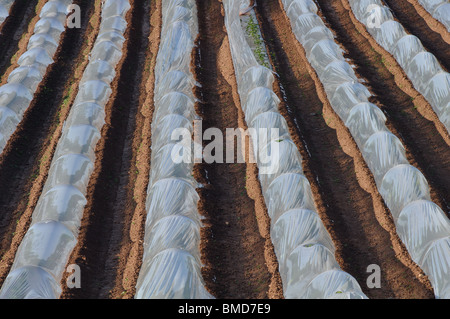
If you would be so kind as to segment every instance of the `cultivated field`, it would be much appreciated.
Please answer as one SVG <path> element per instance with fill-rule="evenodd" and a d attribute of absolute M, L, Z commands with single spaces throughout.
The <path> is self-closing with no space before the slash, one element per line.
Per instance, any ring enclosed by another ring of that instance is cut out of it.
<path fill-rule="evenodd" d="M 430 299 L 450 297 L 450 36 L 448 28 L 448 2 L 432 5 L 426 0 L 30 0 L 0 1 L 0 298 L 118 299 L 175 298 L 258 299 L 309 298 Z M 276 129 L 278 134 L 262 141 L 252 131 Z M 178 162 L 173 157 L 181 152 L 191 155 Z"/>

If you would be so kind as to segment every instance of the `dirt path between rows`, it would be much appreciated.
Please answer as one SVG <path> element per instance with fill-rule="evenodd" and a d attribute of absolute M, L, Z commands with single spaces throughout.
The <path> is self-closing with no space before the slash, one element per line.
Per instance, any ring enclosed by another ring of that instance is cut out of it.
<path fill-rule="evenodd" d="M 1 76 L 10 65 L 11 58 L 18 49 L 18 44 L 22 36 L 27 31 L 27 27 L 31 20 L 36 14 L 35 10 L 38 0 L 15 0 L 10 9 L 10 14 L 0 28 L 0 74 Z"/>
<path fill-rule="evenodd" d="M 34 29 L 36 24 L 40 19 L 39 14 L 41 10 L 48 0 L 40 0 L 36 1 L 30 1 L 31 6 L 27 8 L 28 19 L 27 24 L 14 27 L 17 27 L 27 29 L 23 32 L 17 32 L 17 34 L 14 34 L 14 43 L 11 43 L 4 48 L 8 48 L 5 52 L 6 56 L 1 59 L 1 85 L 6 84 L 9 75 L 18 65 L 17 63 L 22 54 L 26 52 L 28 44 L 30 38 L 34 33 Z M 11 54 L 13 56 L 8 59 Z M 62 38 L 61 36 L 60 43 L 61 43 Z M 23 20 L 22 23 L 26 23 Z"/>
<path fill-rule="evenodd" d="M 201 245 L 202 261 L 205 266 L 202 271 L 208 290 L 218 299 L 249 299 L 282 298 L 281 280 L 277 271 L 278 267 L 270 239 L 269 229 L 270 225 L 260 188 L 255 164 L 245 163 L 205 163 L 196 165 L 194 177 L 205 186 L 199 189 L 200 198 L 199 211 L 205 218 L 203 222 L 205 226 L 201 231 L 202 240 Z M 245 128 L 244 116 L 240 108 L 233 65 L 224 23 L 221 3 L 217 1 L 202 1 L 197 1 L 199 17 L 199 48 L 196 64 L 197 81 L 203 86 L 196 95 L 203 101 L 196 107 L 203 120 L 203 131 L 211 127 L 218 128 L 224 133 L 227 128 Z M 210 142 L 206 141 L 204 147 Z"/>
<path fill-rule="evenodd" d="M 127 14 L 128 28 L 126 32 L 122 59 L 116 69 L 117 75 L 112 84 L 113 92 L 105 109 L 106 115 L 106 123 L 102 130 L 102 139 L 97 143 L 95 168 L 89 184 L 86 198 L 88 202 L 85 209 L 77 245 L 70 258 L 69 264 L 77 264 L 81 271 L 81 289 L 64 288 L 61 299 L 100 299 L 133 298 L 142 252 L 137 249 L 142 242 L 144 233 L 143 224 L 144 211 L 142 207 L 145 198 L 139 197 L 139 206 L 134 193 L 137 189 L 142 193 L 147 185 L 137 178 L 138 173 L 148 175 L 148 171 L 138 172 L 137 160 L 143 135 L 142 130 L 147 122 L 143 101 L 147 94 L 145 86 L 144 76 L 148 76 L 152 69 L 145 65 L 153 52 L 148 51 L 150 30 L 150 14 L 155 8 L 155 1 L 136 0 L 130 1 L 131 7 Z M 143 159 L 147 168 L 151 160 L 147 157 Z M 140 218 L 137 225 L 136 217 Z M 138 206 L 140 211 L 136 212 Z"/>
<path fill-rule="evenodd" d="M 347 0 L 328 2 L 330 1 L 319 0 L 323 14 L 336 34 L 337 38 L 347 53 L 345 57 L 350 59 L 356 67 L 355 71 L 357 75 L 366 80 L 365 86 L 374 94 L 371 102 L 379 106 L 388 118 L 387 125 L 390 130 L 399 137 L 406 149 L 408 161 L 423 173 L 430 185 L 432 200 L 439 205 L 447 212 L 450 208 L 450 184 L 448 183 L 450 175 L 450 138 L 444 127 L 423 97 L 414 90 L 409 80 L 407 80 L 403 72 L 392 56 L 376 44 L 374 40 L 354 17 L 349 9 Z"/>
<path fill-rule="evenodd" d="M 424 46 L 426 50 L 434 54 L 444 68 L 448 71 L 450 70 L 450 47 L 449 43 L 445 41 L 440 33 L 435 31 L 428 25 L 427 20 L 418 13 L 413 4 L 406 0 L 383 0 L 390 8 L 393 12 L 395 17 L 402 25 L 406 31 L 418 37 Z"/>
<path fill-rule="evenodd" d="M 421 270 L 412 262 L 407 252 L 395 232 L 395 226 L 376 188 L 373 178 L 349 132 L 332 109 L 326 97 L 323 87 L 314 71 L 307 61 L 304 51 L 292 32 L 289 21 L 282 9 L 281 1 L 257 1 L 257 11 L 259 20 L 272 62 L 279 77 L 279 92 L 284 93 L 285 99 L 280 108 L 290 127 L 291 134 L 302 156 L 305 175 L 310 181 L 318 212 L 336 246 L 336 258 L 342 269 L 356 278 L 365 294 L 372 299 L 402 298 L 434 298 L 431 286 Z M 371 264 L 378 264 L 381 270 L 381 289 L 369 289 L 366 283 L 369 274 L 366 268 Z"/>
<path fill-rule="evenodd" d="M 48 172 L 54 151 L 64 123 L 76 94 L 78 81 L 87 63 L 87 57 L 85 53 L 90 51 L 89 40 L 95 32 L 95 22 L 90 19 L 94 9 L 94 2 L 85 3 L 80 0 L 79 4 L 82 9 L 81 24 L 81 29 L 68 29 L 62 36 L 60 46 L 55 55 L 55 62 L 49 66 L 48 71 L 39 87 L 29 108 L 25 113 L 22 121 L 6 146 L 0 158 L 0 206 L 2 213 L 0 217 L 0 284 L 4 280 L 14 260 L 15 253 L 31 221 L 32 213 L 42 191 Z"/>
<path fill-rule="evenodd" d="M 440 35 L 444 41 L 448 44 L 450 44 L 450 34 L 445 26 L 439 21 L 432 16 L 418 1 L 419 0 L 405 0 L 408 1 L 412 6 L 413 4 L 414 8 L 417 12 L 432 30 Z"/>
<path fill-rule="evenodd" d="M 347 0 L 333 2 L 333 8 L 326 11 L 336 18 L 335 30 L 340 36 L 340 41 L 347 46 L 348 53 L 353 53 L 351 58 L 357 65 L 356 70 L 361 77 L 376 79 L 371 85 L 371 90 L 384 105 L 386 115 L 394 119 L 404 118 L 399 123 L 404 125 L 412 120 L 418 120 L 416 112 L 428 121 L 417 124 L 425 128 L 421 133 L 426 132 L 423 137 L 419 136 L 419 139 L 425 139 L 431 143 L 446 144 L 450 147 L 450 136 L 445 127 L 440 121 L 429 103 L 415 88 L 393 56 L 380 46 L 367 31 L 365 26 L 357 20 Z M 407 124 L 404 130 L 415 129 L 416 125 Z M 428 143 L 420 143 L 426 148 Z"/>

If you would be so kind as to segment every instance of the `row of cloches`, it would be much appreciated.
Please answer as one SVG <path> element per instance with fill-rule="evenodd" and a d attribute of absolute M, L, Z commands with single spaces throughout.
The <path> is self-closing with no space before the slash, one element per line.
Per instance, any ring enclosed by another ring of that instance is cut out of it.
<path fill-rule="evenodd" d="M 246 122 L 252 136 L 254 154 L 259 170 L 259 176 L 265 201 L 271 221 L 271 237 L 279 265 L 279 270 L 282 280 L 285 298 L 306 298 L 310 299 L 341 298 L 366 298 L 356 280 L 349 274 L 341 270 L 334 256 L 335 247 L 316 210 L 310 185 L 303 173 L 301 155 L 290 137 L 287 123 L 278 110 L 280 100 L 273 91 L 274 77 L 272 71 L 258 63 L 246 39 L 245 32 L 241 25 L 239 12 L 245 12 L 250 3 L 245 0 L 224 0 L 225 22 L 232 55 L 240 99 Z M 278 130 L 277 134 L 272 135 L 273 129 Z M 267 132 L 266 136 L 261 132 Z"/>
<path fill-rule="evenodd" d="M 385 124 L 386 118 L 381 110 L 375 105 L 369 102 L 371 95 L 367 88 L 359 82 L 352 68 L 346 61 L 339 46 L 335 42 L 331 32 L 317 14 L 317 8 L 313 0 L 282 0 L 284 7 L 296 37 L 304 48 L 308 59 L 323 85 L 331 105 L 350 131 L 374 177 L 378 189 L 393 216 L 398 234 L 408 250 L 412 258 L 430 278 L 436 298 L 450 298 L 450 222 L 440 207 L 431 201 L 429 186 L 425 178 L 420 171 L 408 163 L 404 147 L 399 139 L 389 131 Z"/>
<path fill-rule="evenodd" d="M 9 11 L 15 0 L 0 0 L 0 27 L 9 15 Z"/>
<path fill-rule="evenodd" d="M 401 24 L 395 20 L 393 15 L 388 7 L 384 6 L 380 0 L 349 0 L 353 12 L 358 20 L 365 25 L 368 31 L 381 46 L 392 55 L 403 69 L 417 91 L 424 96 L 448 131 L 450 133 L 450 74 L 443 69 L 433 54 L 425 50 L 421 42 L 416 36 L 407 33 Z M 445 7 L 447 7 L 448 19 L 450 19 L 450 3 L 447 3 Z M 436 10 L 443 7 L 439 6 Z"/>
<path fill-rule="evenodd" d="M 90 55 L 90 59 L 81 79 L 77 95 L 63 128 L 61 137 L 56 148 L 44 188 L 32 215 L 32 222 L 17 251 L 13 265 L 0 291 L 0 298 L 43 298 L 48 299 L 59 298 L 62 290 L 60 284 L 67 263 L 71 253 L 76 244 L 80 225 L 86 203 L 86 191 L 94 166 L 96 145 L 101 136 L 100 132 L 105 122 L 105 107 L 112 91 L 110 86 L 116 74 L 115 69 L 121 58 L 125 30 L 127 26 L 125 16 L 130 7 L 128 0 L 106 0 L 102 6 L 101 23 L 97 39 Z M 56 6 L 61 15 L 58 21 L 52 21 L 61 27 L 66 6 L 71 1 L 52 1 L 48 3 Z M 48 42 L 42 42 L 43 47 Z"/>
<path fill-rule="evenodd" d="M 450 33 L 450 2 L 447 0 L 418 0 L 418 1 L 425 9 L 428 12 L 437 20 L 441 22 L 447 29 Z"/>
<path fill-rule="evenodd" d="M 205 288 L 201 273 L 200 246 L 200 235 L 201 219 L 197 209 L 199 197 L 196 191 L 197 183 L 193 177 L 192 138 L 194 121 L 196 117 L 194 105 L 196 101 L 193 91 L 196 83 L 190 70 L 192 53 L 198 32 L 196 0 L 162 0 L 162 21 L 161 40 L 155 66 L 154 113 L 152 123 L 151 165 L 146 203 L 146 217 L 143 260 L 136 287 L 135 299 L 204 299 L 212 297 Z M 182 154 L 178 161 L 174 154 Z M 171 135 L 178 130 L 182 135 Z M 182 139 L 183 133 L 188 141 Z"/>
<path fill-rule="evenodd" d="M 35 25 L 34 32 L 28 42 L 27 51 L 20 56 L 17 62 L 19 66 L 12 71 L 9 76 L 6 84 L 0 87 L 0 153 L 2 152 L 12 134 L 23 117 L 24 113 L 28 108 L 38 87 L 46 73 L 48 66 L 53 63 L 53 57 L 58 47 L 61 35 L 64 31 L 67 11 L 70 4 L 72 4 L 72 0 L 51 0 L 44 5 L 39 15 L 40 19 Z"/>

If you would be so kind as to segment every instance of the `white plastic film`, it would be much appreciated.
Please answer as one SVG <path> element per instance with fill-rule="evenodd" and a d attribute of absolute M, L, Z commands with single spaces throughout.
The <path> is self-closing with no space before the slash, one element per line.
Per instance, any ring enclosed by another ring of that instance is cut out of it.
<path fill-rule="evenodd" d="M 13 4 L 15 0 L 4 0 L 0 1 L 0 27 L 9 15 L 10 9 Z"/>
<path fill-rule="evenodd" d="M 446 237 L 435 241 L 430 245 L 430 247 L 423 257 L 422 267 L 425 273 L 427 273 L 429 278 L 432 283 L 437 295 L 442 299 L 450 299 L 450 251 L 450 237 Z"/>
<path fill-rule="evenodd" d="M 428 200 L 419 200 L 410 203 L 410 204 L 403 208 L 397 220 L 396 226 L 398 230 L 399 235 L 407 248 L 414 260 L 419 262 L 431 244 L 437 240 L 447 237 L 450 232 L 450 224 L 440 207 Z M 420 236 L 408 236 L 408 234 L 420 234 Z"/>
<path fill-rule="evenodd" d="M 2 298 L 15 299 L 53 299 L 55 295 L 60 295 L 62 291 L 59 284 L 52 275 L 42 268 L 37 266 L 26 266 L 10 272 L 3 284 L 2 294 Z"/>
<path fill-rule="evenodd" d="M 450 3 L 446 0 L 418 0 L 418 1 L 425 9 L 427 11 L 437 20 L 441 22 L 447 29 L 450 33 Z"/>
<path fill-rule="evenodd" d="M 10 115 L 6 112 L 0 113 L 0 123 L 5 123 L 5 125 L 0 125 L 0 153 L 2 152 L 8 141 L 23 117 L 23 115 L 28 108 L 38 87 L 44 76 L 49 65 L 53 63 L 53 57 L 57 49 L 60 37 L 65 28 L 64 27 L 68 7 L 72 2 L 72 0 L 50 0 L 44 5 L 39 14 L 39 19 L 34 29 L 34 33 L 29 40 L 27 50 L 19 58 L 17 63 L 19 66 L 13 70 L 8 78 L 7 83 L 0 87 L 0 108 L 5 107 L 11 109 L 16 115 L 15 121 L 10 121 L 1 117 Z M 8 11 L 13 2 L 8 0 L 0 1 L 0 25 L 4 17 L 4 12 Z M 11 99 L 12 94 L 15 98 Z"/>
<path fill-rule="evenodd" d="M 301 12 L 311 21 L 316 21 L 310 30 L 305 29 L 300 35 L 296 30 L 300 17 L 289 16 L 296 38 L 303 46 L 310 62 L 323 84 L 331 105 L 350 131 L 374 177 L 378 189 L 394 218 L 399 236 L 405 244 L 412 258 L 430 278 L 437 298 L 449 298 L 449 280 L 443 275 L 449 273 L 450 252 L 444 241 L 450 234 L 450 222 L 440 207 L 431 201 L 429 186 L 423 174 L 408 162 L 403 145 L 399 139 L 389 131 L 385 124 L 386 118 L 382 111 L 375 105 L 369 102 L 370 92 L 356 77 L 351 67 L 341 55 L 331 59 L 332 54 L 328 54 L 322 59 L 314 55 L 313 47 L 324 40 L 313 30 L 322 30 L 326 28 L 325 24 L 311 17 L 315 10 L 309 13 Z M 449 123 L 448 119 L 449 91 L 449 79 L 446 72 L 441 71 L 435 57 L 424 51 L 420 41 L 414 36 L 405 34 L 403 28 L 396 22 L 388 9 L 378 0 L 350 0 L 353 12 L 367 26 L 369 31 L 380 44 L 391 46 L 388 51 L 392 53 L 413 79 L 417 79 L 416 87 L 423 88 L 438 114 Z M 304 0 L 282 0 L 285 9 L 291 7 L 293 2 L 308 3 Z M 318 294 L 311 288 L 309 296 L 314 296 Z M 334 296 L 348 297 L 345 293 Z M 338 55 L 338 50 L 328 51 Z M 323 50 L 314 51 L 322 55 Z M 438 255 L 436 250 L 443 254 Z"/>
<path fill-rule="evenodd" d="M 169 248 L 162 251 L 151 259 L 145 260 L 142 266 L 136 287 L 140 287 L 136 292 L 135 299 L 188 299 L 204 299 L 210 296 L 208 292 L 204 287 L 200 269 L 200 265 L 194 256 L 184 249 Z"/>
<path fill-rule="evenodd" d="M 105 107 L 111 93 L 111 83 L 115 76 L 115 68 L 121 56 L 121 42 L 112 44 L 114 48 L 114 54 L 99 50 L 99 46 L 105 49 L 101 31 L 94 45 L 94 52 L 99 52 L 89 63 L 84 72 L 74 104 L 65 123 L 53 157 L 45 185 L 32 216 L 32 223 L 18 249 L 12 268 L 0 291 L 0 298 L 33 298 L 58 299 L 61 293 L 60 282 L 71 253 L 77 242 L 77 238 L 85 205 L 87 188 L 95 164 L 95 147 L 101 136 L 100 132 L 105 121 Z M 125 16 L 130 7 L 128 0 L 106 0 L 103 4 L 101 25 L 110 23 L 109 16 L 123 27 L 119 30 L 124 32 L 126 24 Z M 37 26 L 37 30 L 50 29 L 62 22 L 56 19 L 65 12 L 62 4 L 68 5 L 69 1 L 56 2 L 52 0 L 44 6 L 41 16 L 50 17 L 52 20 Z M 31 66 L 11 75 L 10 78 L 24 83 L 24 74 L 30 74 L 38 78 Z M 15 101 L 22 90 L 18 90 L 14 96 L 0 94 L 0 99 Z M 43 60 L 35 58 L 37 64 Z"/>
<path fill-rule="evenodd" d="M 365 296 L 361 293 L 359 283 L 347 273 L 339 269 L 332 269 L 323 272 L 313 278 L 307 287 L 305 298 L 308 299 L 363 299 Z"/>
<path fill-rule="evenodd" d="M 146 203 L 147 211 L 146 228 L 151 229 L 156 222 L 161 219 L 168 216 L 176 215 L 188 217 L 195 221 L 200 222 L 200 216 L 197 212 L 197 204 L 199 200 L 199 196 L 192 185 L 183 180 L 172 178 L 160 180 L 153 184 L 151 188 L 148 189 L 148 194 Z M 166 200 L 166 197 L 171 197 L 170 201 Z"/>
<path fill-rule="evenodd" d="M 447 110 L 450 106 L 445 100 L 450 100 L 450 88 L 444 85 L 438 93 L 428 88 L 432 85 L 438 75 L 449 75 L 439 63 L 433 54 L 425 50 L 419 39 L 415 36 L 407 33 L 399 22 L 395 20 L 389 9 L 377 0 L 367 0 L 363 1 L 355 0 L 349 0 L 353 12 L 358 20 L 366 27 L 368 31 L 381 46 L 387 51 L 392 54 L 406 74 L 417 91 L 424 96 L 448 131 L 450 132 L 450 127 L 446 118 L 446 114 Z M 450 20 L 450 3 L 447 1 L 418 1 L 436 17 L 439 16 L 446 20 L 448 29 Z"/>
<path fill-rule="evenodd" d="M 193 124 L 196 115 L 194 106 L 195 98 L 193 91 L 196 83 L 190 71 L 192 51 L 198 32 L 196 4 L 194 0 L 169 0 L 162 2 L 162 23 L 161 40 L 155 66 L 155 92 L 154 96 L 155 108 L 152 124 L 152 146 L 151 165 L 146 204 L 147 214 L 146 218 L 143 261 L 136 287 L 135 299 L 206 299 L 213 298 L 205 288 L 201 273 L 200 249 L 199 251 L 201 219 L 197 207 L 199 197 L 195 189 L 198 185 L 193 177 L 193 161 L 191 157 Z M 188 133 L 188 144 L 179 135 L 172 136 L 178 129 Z M 182 154 L 177 161 L 177 154 Z"/>
<path fill-rule="evenodd" d="M 273 90 L 274 76 L 270 70 L 259 64 L 248 43 L 240 22 L 239 11 L 247 11 L 250 2 L 243 0 L 224 0 L 225 20 L 241 103 L 247 124 L 252 134 L 253 146 L 259 169 L 259 177 L 271 224 L 271 236 L 279 264 L 279 269 L 282 279 L 285 298 L 334 298 L 338 293 L 339 297 L 360 298 L 367 298 L 351 276 L 341 271 L 334 257 L 334 246 L 328 233 L 316 211 L 310 185 L 302 170 L 302 158 L 296 146 L 291 140 L 285 119 L 279 114 L 278 107 L 280 100 Z M 330 33 L 320 28 L 321 19 L 309 11 L 315 12 L 317 8 L 312 0 L 290 5 L 289 14 L 296 17 L 293 28 L 303 35 L 308 34 L 323 42 L 313 48 L 316 53 L 331 62 L 339 60 L 340 49 L 329 43 Z M 326 276 L 322 281 L 321 275 L 335 270 L 346 275 L 335 276 L 332 288 L 328 287 Z M 331 80 L 337 82 L 340 68 L 337 72 L 330 70 L 330 74 L 337 74 Z M 277 130 L 279 134 L 275 137 L 270 134 L 270 130 Z M 307 31 L 319 26 L 313 33 Z M 321 66 L 319 57 L 316 65 Z M 317 282 L 313 289 L 310 285 Z"/>

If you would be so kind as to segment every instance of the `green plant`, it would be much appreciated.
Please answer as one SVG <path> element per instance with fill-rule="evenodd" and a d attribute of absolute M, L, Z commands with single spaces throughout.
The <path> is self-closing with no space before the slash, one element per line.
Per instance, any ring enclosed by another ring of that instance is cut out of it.
<path fill-rule="evenodd" d="M 252 39 L 255 46 L 254 53 L 256 57 L 260 64 L 266 67 L 270 67 L 269 66 L 265 60 L 265 49 L 263 45 L 264 44 L 262 40 L 259 35 L 259 28 L 258 24 L 254 21 L 253 16 L 250 16 L 246 28 L 247 35 L 248 33 Z"/>

